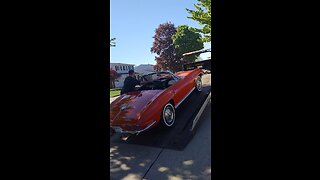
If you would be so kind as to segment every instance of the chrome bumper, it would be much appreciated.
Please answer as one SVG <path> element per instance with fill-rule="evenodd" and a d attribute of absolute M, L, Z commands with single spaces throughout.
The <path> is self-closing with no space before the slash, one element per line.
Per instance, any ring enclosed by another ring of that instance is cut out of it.
<path fill-rule="evenodd" d="M 137 131 L 125 131 L 121 129 L 123 128 L 117 127 L 113 127 L 111 126 L 112 129 L 117 133 L 125 133 L 134 134 L 138 135 L 139 133 L 144 131 L 148 129 L 157 122 L 155 121 L 152 122 L 152 123 L 145 128 L 141 130 Z"/>

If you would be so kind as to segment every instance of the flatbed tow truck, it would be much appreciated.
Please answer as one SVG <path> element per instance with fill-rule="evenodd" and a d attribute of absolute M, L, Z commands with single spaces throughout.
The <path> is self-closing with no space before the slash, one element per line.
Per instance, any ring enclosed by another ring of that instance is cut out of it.
<path fill-rule="evenodd" d="M 196 131 L 197 127 L 201 121 L 201 116 L 206 108 L 207 104 L 211 102 L 211 75 L 206 73 L 203 77 L 203 89 L 200 95 L 196 93 L 191 93 L 189 97 L 184 101 L 176 111 L 176 122 L 175 126 L 169 129 L 164 129 L 161 125 L 147 131 L 143 132 L 138 135 L 132 135 L 124 137 L 119 134 L 110 137 L 110 141 L 120 143 L 124 143 L 141 145 L 164 148 L 168 149 L 183 150 L 192 138 Z M 195 68 L 199 68 L 211 71 L 211 59 L 207 59 L 209 60 L 200 61 L 183 65 L 185 70 L 189 70 Z M 211 52 L 211 48 L 203 50 L 186 53 L 185 52 L 184 56 L 203 53 L 207 52 Z"/>

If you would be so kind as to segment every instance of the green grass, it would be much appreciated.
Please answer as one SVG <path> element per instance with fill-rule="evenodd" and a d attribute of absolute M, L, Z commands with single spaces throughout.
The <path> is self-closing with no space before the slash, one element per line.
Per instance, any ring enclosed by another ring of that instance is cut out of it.
<path fill-rule="evenodd" d="M 119 96 L 120 94 L 120 90 L 122 89 L 117 88 L 115 89 L 110 89 L 110 98 L 113 97 Z"/>

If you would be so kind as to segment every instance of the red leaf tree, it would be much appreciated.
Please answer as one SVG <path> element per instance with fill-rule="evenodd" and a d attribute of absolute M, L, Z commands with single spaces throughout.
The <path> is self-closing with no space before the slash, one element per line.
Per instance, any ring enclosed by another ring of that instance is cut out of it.
<path fill-rule="evenodd" d="M 169 23 L 160 24 L 158 28 L 155 31 L 155 35 L 153 36 L 154 40 L 151 50 L 152 53 L 156 53 L 158 56 L 155 57 L 156 63 L 156 67 L 162 70 L 169 70 L 175 72 L 182 70 L 182 62 L 180 61 L 181 57 L 176 54 L 173 42 L 172 37 L 176 32 L 176 29 L 172 23 L 168 22 Z"/>
<path fill-rule="evenodd" d="M 156 71 L 161 71 L 162 68 L 161 68 L 159 64 L 155 64 L 157 65 L 154 65 L 153 69 Z"/>
<path fill-rule="evenodd" d="M 116 72 L 116 71 L 111 68 L 110 69 L 110 88 L 115 88 L 115 80 L 121 76 L 121 75 Z"/>

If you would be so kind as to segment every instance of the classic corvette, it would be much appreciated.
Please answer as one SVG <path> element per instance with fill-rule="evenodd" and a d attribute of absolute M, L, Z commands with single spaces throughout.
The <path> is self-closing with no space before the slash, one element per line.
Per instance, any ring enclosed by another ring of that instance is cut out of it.
<path fill-rule="evenodd" d="M 137 89 L 137 91 L 124 94 L 120 96 L 110 104 L 110 130 L 114 132 L 134 134 L 138 134 L 141 132 L 154 127 L 159 124 L 169 128 L 173 126 L 176 118 L 175 110 L 194 90 L 201 93 L 202 85 L 201 77 L 203 73 L 202 69 L 195 68 L 194 70 L 182 71 L 175 73 L 175 74 L 169 71 L 164 71 L 148 74 L 141 77 L 141 82 L 147 82 Z"/>

